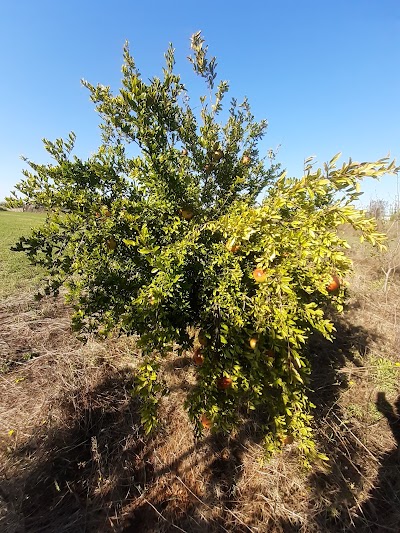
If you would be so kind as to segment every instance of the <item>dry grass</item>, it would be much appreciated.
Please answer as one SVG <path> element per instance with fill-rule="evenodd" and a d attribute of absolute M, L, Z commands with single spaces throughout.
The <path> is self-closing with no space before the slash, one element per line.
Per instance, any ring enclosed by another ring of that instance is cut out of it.
<path fill-rule="evenodd" d="M 394 272 L 384 293 L 380 263 L 384 258 L 369 255 L 364 246 L 353 250 L 356 266 L 349 309 L 338 325 L 337 339 L 332 345 L 316 337 L 309 346 L 313 361 L 312 398 L 315 404 L 315 429 L 320 448 L 330 457 L 330 463 L 307 472 L 300 469 L 295 442 L 265 465 L 260 462 L 262 451 L 256 421 L 248 424 L 233 436 L 208 435 L 196 442 L 183 405 L 186 391 L 195 380 L 191 359 L 171 353 L 163 365 L 163 376 L 170 391 L 161 405 L 159 430 L 152 437 L 145 437 L 140 428 L 136 405 L 130 394 L 133 370 L 138 356 L 133 339 L 119 338 L 100 343 L 93 339 L 85 345 L 79 343 L 69 330 L 69 311 L 60 300 L 44 300 L 37 304 L 26 298 L 10 298 L 0 302 L 0 530 L 6 533 L 128 532 L 273 532 L 400 531 L 400 474 L 397 447 L 400 442 L 398 368 L 400 284 Z"/>

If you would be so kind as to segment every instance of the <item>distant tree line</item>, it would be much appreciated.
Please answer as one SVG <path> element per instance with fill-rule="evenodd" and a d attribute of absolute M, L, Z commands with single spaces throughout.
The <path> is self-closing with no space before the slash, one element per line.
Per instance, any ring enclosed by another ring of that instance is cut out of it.
<path fill-rule="evenodd" d="M 379 220 L 391 220 L 395 219 L 400 218 L 400 207 L 398 198 L 393 204 L 381 199 L 374 199 L 369 201 L 370 202 L 366 210 L 366 212 L 369 217 L 373 217 Z"/>
<path fill-rule="evenodd" d="M 8 209 L 25 212 L 43 212 L 45 211 L 44 207 L 36 204 L 25 202 L 21 199 L 18 199 L 18 201 L 14 201 L 12 205 L 11 205 L 6 201 L 0 201 L 0 208 L 3 209 Z"/>

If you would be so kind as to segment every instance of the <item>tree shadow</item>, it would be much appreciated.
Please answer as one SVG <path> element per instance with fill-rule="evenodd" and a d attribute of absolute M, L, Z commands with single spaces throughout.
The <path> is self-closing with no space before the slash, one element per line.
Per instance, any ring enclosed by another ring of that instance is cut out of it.
<path fill-rule="evenodd" d="M 400 395 L 393 406 L 388 402 L 383 391 L 377 394 L 376 406 L 379 412 L 386 418 L 396 444 L 394 449 L 384 454 L 381 458 L 381 464 L 375 485 L 362 505 L 354 524 L 352 531 L 371 532 L 377 533 L 387 531 L 400 532 Z"/>
<path fill-rule="evenodd" d="M 341 394 L 349 385 L 347 375 L 340 371 L 349 360 L 356 367 L 363 366 L 362 357 L 370 343 L 379 341 L 379 337 L 363 328 L 349 323 L 343 318 L 335 319 L 336 333 L 332 344 L 321 336 L 315 335 L 309 345 L 312 367 L 310 382 L 310 398 L 315 407 L 313 412 L 319 448 L 329 457 L 328 468 L 315 471 L 309 476 L 310 487 L 313 495 L 311 499 L 315 507 L 314 520 L 317 527 L 322 531 L 333 532 L 350 530 L 353 522 L 351 510 L 358 506 L 357 495 L 362 488 L 366 474 L 363 461 L 366 451 L 362 437 L 346 418 L 338 403 Z"/>
<path fill-rule="evenodd" d="M 342 390 L 346 388 L 348 384 L 346 376 L 340 372 L 349 360 L 357 367 L 363 366 L 362 355 L 370 344 L 379 340 L 377 336 L 359 326 L 348 324 L 343 318 L 335 320 L 336 331 L 334 341 L 330 342 L 317 332 L 311 338 L 309 344 L 309 351 L 312 369 L 310 380 L 311 400 L 315 403 L 314 415 L 317 419 L 322 418 L 335 406 Z"/>
<path fill-rule="evenodd" d="M 17 523 L 3 525 L 3 530 L 34 533 L 112 531 L 112 519 L 121 510 L 121 503 L 124 499 L 138 496 L 140 486 L 146 483 L 147 465 L 144 458 L 149 442 L 141 437 L 137 407 L 128 392 L 131 385 L 128 378 L 118 373 L 110 373 L 106 378 L 93 389 L 85 393 L 79 389 L 68 394 L 74 399 L 60 398 L 62 417 L 48 427 L 39 425 L 31 438 L 10 454 L 14 469 L 6 472 L 0 486 L 0 492 L 8 507 L 18 519 Z"/>
<path fill-rule="evenodd" d="M 262 434 L 257 432 L 252 421 L 247 421 L 235 437 L 219 433 L 213 433 L 198 440 L 175 460 L 153 471 L 153 484 L 165 475 L 171 484 L 181 484 L 181 494 L 179 504 L 170 500 L 168 491 L 159 490 L 152 494 L 151 502 L 146 498 L 133 510 L 127 518 L 123 533 L 137 533 L 172 532 L 181 531 L 189 533 L 213 533 L 231 531 L 253 531 L 246 524 L 235 523 L 234 528 L 228 528 L 234 514 L 231 510 L 237 502 L 236 493 L 236 486 L 241 477 L 243 469 L 243 456 L 246 450 L 244 443 L 250 439 L 262 439 Z M 198 453 L 200 458 L 201 452 L 205 452 L 210 460 L 204 464 L 203 474 L 205 478 L 206 490 L 198 494 L 187 485 L 181 478 L 190 467 L 183 468 L 182 464 L 187 456 Z M 175 497 L 179 491 L 175 489 Z"/>
<path fill-rule="evenodd" d="M 9 533 L 143 532 L 184 531 L 224 531 L 223 521 L 220 516 L 204 518 L 199 510 L 216 506 L 230 506 L 236 482 L 241 473 L 242 439 L 248 438 L 249 427 L 245 426 L 235 440 L 226 436 L 211 434 L 183 448 L 181 453 L 162 466 L 158 465 L 153 453 L 163 439 L 163 429 L 151 436 L 145 436 L 141 429 L 137 403 L 130 394 L 132 387 L 131 373 L 116 372 L 110 367 L 103 379 L 87 390 L 79 387 L 60 398 L 57 417 L 47 427 L 39 423 L 29 439 L 10 453 L 8 469 L 2 468 L 3 474 L 0 484 L 0 498 L 8 507 L 8 519 L 0 517 L 0 530 Z M 193 461 L 201 450 L 212 458 L 201 470 L 210 470 L 207 495 L 202 497 L 184 478 L 191 464 L 185 465 L 187 458 L 193 456 Z M 172 482 L 176 485 L 171 491 Z"/>

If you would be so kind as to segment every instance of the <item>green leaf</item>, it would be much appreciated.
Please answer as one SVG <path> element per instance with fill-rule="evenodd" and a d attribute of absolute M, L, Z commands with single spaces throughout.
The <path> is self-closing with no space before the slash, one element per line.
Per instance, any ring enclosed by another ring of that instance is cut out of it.
<path fill-rule="evenodd" d="M 152 254 L 156 252 L 156 251 L 161 247 L 157 246 L 153 248 L 141 248 L 138 250 L 140 254 L 145 255 Z"/>
<path fill-rule="evenodd" d="M 136 246 L 137 244 L 138 243 L 134 240 L 127 239 L 123 239 L 123 243 L 127 245 L 128 246 Z"/>

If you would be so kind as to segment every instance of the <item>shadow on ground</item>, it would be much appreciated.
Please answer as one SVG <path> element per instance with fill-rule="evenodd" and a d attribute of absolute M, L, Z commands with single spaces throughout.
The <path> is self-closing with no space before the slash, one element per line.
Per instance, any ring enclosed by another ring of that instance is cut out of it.
<path fill-rule="evenodd" d="M 381 463 L 376 481 L 375 486 L 371 491 L 359 511 L 358 516 L 355 521 L 353 531 L 368 532 L 392 531 L 395 532 L 400 532 L 400 395 L 397 399 L 393 407 L 387 400 L 384 393 L 380 392 L 377 396 L 376 405 L 378 411 L 384 415 L 391 430 L 395 444 L 394 449 L 384 454 L 380 459 Z"/>
<path fill-rule="evenodd" d="M 349 531 L 378 532 L 390 531 L 398 533 L 400 529 L 400 475 L 397 450 L 386 453 L 381 457 L 374 456 L 364 445 L 366 435 L 361 433 L 359 427 L 353 427 L 339 407 L 338 402 L 341 390 L 348 387 L 346 374 L 341 373 L 340 369 L 350 360 L 355 366 L 363 366 L 362 358 L 372 341 L 379 344 L 380 339 L 364 329 L 341 320 L 336 323 L 337 330 L 335 342 L 329 343 L 321 338 L 315 337 L 311 343 L 313 369 L 311 379 L 311 399 L 316 406 L 314 413 L 315 422 L 320 440 L 319 444 L 330 460 L 329 471 L 313 473 L 309 479 L 315 505 L 315 521 L 320 531 Z M 386 416 L 397 442 L 400 432 L 398 416 L 380 394 L 376 403 L 378 411 L 384 413 L 383 405 L 386 405 Z M 358 503 L 359 494 L 365 489 L 367 479 L 371 483 L 371 470 L 379 469 L 376 487 L 370 492 L 362 505 Z"/>
<path fill-rule="evenodd" d="M 210 436 L 190 447 L 184 447 L 185 451 L 168 464 L 158 467 L 153 453 L 163 439 L 162 430 L 152 438 L 142 436 L 136 404 L 129 394 L 133 383 L 119 372 L 109 375 L 93 389 L 84 393 L 78 389 L 72 395 L 72 402 L 61 398 L 62 423 L 51 424 L 50 428 L 39 425 L 34 435 L 23 445 L 10 453 L 10 464 L 0 484 L 0 496 L 8 507 L 8 516 L 0 518 L 0 530 L 5 533 L 47 533 L 120 532 L 209 531 L 224 531 L 223 518 L 202 520 L 198 508 L 211 508 L 216 504 L 229 508 L 237 479 L 241 471 L 241 459 L 244 449 L 241 445 L 241 434 L 235 439 Z M 184 460 L 205 448 L 212 462 L 204 466 L 212 472 L 209 480 L 210 496 L 201 500 L 182 480 L 185 476 Z M 181 492 L 172 484 L 182 485 Z M 248 428 L 243 427 L 243 435 L 248 433 Z"/>
<path fill-rule="evenodd" d="M 140 437 L 137 410 L 128 393 L 129 381 L 118 373 L 107 377 L 93 389 L 84 394 L 81 389 L 70 395 L 74 400 L 61 399 L 61 420 L 46 427 L 39 425 L 34 435 L 21 447 L 12 452 L 10 459 L 14 467 L 14 472 L 10 467 L 6 479 L 1 482 L 1 494 L 15 520 L 2 526 L 1 531 L 42 533 L 55 532 L 112 531 L 112 518 L 120 511 L 121 503 L 127 498 L 139 495 L 138 485 L 146 483 L 146 462 L 142 460 L 146 442 Z"/>

